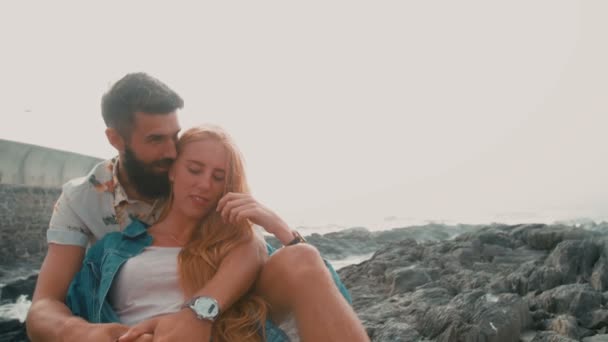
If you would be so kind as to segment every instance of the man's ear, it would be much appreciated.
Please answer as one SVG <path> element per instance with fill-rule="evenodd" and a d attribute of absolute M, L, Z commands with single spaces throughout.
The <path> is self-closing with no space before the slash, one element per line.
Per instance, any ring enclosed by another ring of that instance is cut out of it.
<path fill-rule="evenodd" d="M 125 149 L 125 142 L 123 138 L 115 128 L 110 128 L 106 129 L 105 133 L 109 143 L 115 148 L 116 148 L 119 153 L 123 153 Z"/>

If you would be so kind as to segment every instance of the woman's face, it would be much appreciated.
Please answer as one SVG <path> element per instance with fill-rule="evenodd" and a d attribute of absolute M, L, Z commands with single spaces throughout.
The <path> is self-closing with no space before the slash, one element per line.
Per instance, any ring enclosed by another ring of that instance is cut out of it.
<path fill-rule="evenodd" d="M 187 143 L 182 149 L 169 174 L 173 180 L 173 193 L 174 199 L 173 208 L 181 211 L 189 217 L 198 219 L 202 218 L 211 210 L 215 208 L 223 192 L 228 164 L 228 156 L 225 148 L 221 143 L 213 139 L 204 140 Z"/>

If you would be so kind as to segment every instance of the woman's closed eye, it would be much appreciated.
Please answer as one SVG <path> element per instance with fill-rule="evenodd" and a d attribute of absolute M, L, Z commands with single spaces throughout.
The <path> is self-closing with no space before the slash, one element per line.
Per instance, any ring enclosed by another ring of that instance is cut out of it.
<path fill-rule="evenodd" d="M 202 171 L 202 169 L 200 168 L 195 168 L 192 167 L 188 168 L 188 171 L 192 174 L 197 175 L 201 173 Z"/>
<path fill-rule="evenodd" d="M 190 173 L 194 175 L 198 175 L 202 173 L 203 171 L 203 169 L 202 168 L 190 167 L 188 168 L 187 168 Z M 223 174 L 213 174 L 212 177 L 214 181 L 219 182 L 223 182 L 225 179 L 225 175 Z"/>

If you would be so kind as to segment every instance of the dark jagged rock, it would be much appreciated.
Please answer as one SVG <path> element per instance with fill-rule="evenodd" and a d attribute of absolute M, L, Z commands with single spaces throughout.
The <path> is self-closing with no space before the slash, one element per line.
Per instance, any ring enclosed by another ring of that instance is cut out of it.
<path fill-rule="evenodd" d="M 418 241 L 438 241 L 450 239 L 465 232 L 473 231 L 480 228 L 480 226 L 470 225 L 459 225 L 427 224 L 427 225 L 402 228 L 396 228 L 384 231 L 371 232 L 365 228 L 357 227 L 336 232 L 328 233 L 323 235 L 315 233 L 305 237 L 308 242 L 316 247 L 324 257 L 335 260 L 344 258 L 349 256 L 373 253 L 374 252 L 393 242 L 408 239 L 412 239 Z M 274 247 L 278 249 L 281 245 L 277 239 L 271 236 L 267 236 L 266 241 Z"/>
<path fill-rule="evenodd" d="M 0 289 L 0 305 L 9 304 L 13 304 L 22 294 L 31 300 L 38 276 L 36 274 L 25 278 L 21 278 L 10 282 Z M 9 319 L 0 317 L 0 342 L 23 342 L 28 341 L 25 329 L 25 325 L 17 319 Z"/>
<path fill-rule="evenodd" d="M 581 326 L 589 329 L 593 329 L 597 330 L 608 327 L 608 310 L 602 309 L 597 309 L 599 310 L 590 311 L 581 316 L 580 322 Z"/>
<path fill-rule="evenodd" d="M 0 300 L 5 301 L 9 301 L 14 302 L 19 296 L 24 295 L 28 296 L 29 299 L 31 299 L 34 291 L 38 275 L 32 275 L 24 279 L 20 279 L 13 281 L 9 283 L 5 286 L 1 288 L 0 293 Z"/>
<path fill-rule="evenodd" d="M 599 291 L 608 291 L 608 243 L 604 242 L 606 243 L 601 244 L 599 248 L 600 252 L 600 256 L 593 269 L 591 276 L 590 283 L 593 288 Z"/>
<path fill-rule="evenodd" d="M 599 334 L 591 337 L 587 337 L 582 339 L 583 342 L 608 342 L 608 334 Z"/>
<path fill-rule="evenodd" d="M 556 317 L 547 321 L 547 329 L 555 332 L 563 336 L 577 340 L 579 340 L 583 337 L 593 335 L 591 331 L 585 328 L 578 325 L 575 317 L 568 315 L 560 315 Z"/>
<path fill-rule="evenodd" d="M 570 338 L 565 336 L 561 335 L 558 333 L 551 331 L 544 331 L 537 334 L 536 335 L 531 341 L 532 342 L 575 342 L 580 340 Z"/>
<path fill-rule="evenodd" d="M 0 318 L 0 342 L 22 342 L 29 341 L 27 338 L 24 324 L 16 319 L 6 319 Z"/>
<path fill-rule="evenodd" d="M 373 340 L 489 341 L 574 341 L 601 333 L 608 327 L 607 293 L 605 289 L 607 277 L 606 269 L 608 232 L 600 230 L 593 231 L 561 225 L 493 225 L 467 231 L 451 240 L 419 242 L 414 239 L 407 239 L 390 243 L 376 252 L 370 260 L 343 268 L 339 272 L 344 282 L 351 292 L 355 309 Z"/>
<path fill-rule="evenodd" d="M 596 291 L 588 284 L 570 284 L 559 286 L 553 289 L 547 290 L 536 297 L 538 306 L 551 313 L 559 314 L 568 313 L 576 317 L 581 317 L 589 311 L 600 309 L 602 294 Z"/>
<path fill-rule="evenodd" d="M 414 328 L 408 324 L 403 322 L 399 322 L 394 320 L 389 320 L 382 326 L 375 330 L 374 339 L 376 341 L 390 342 L 397 341 L 409 342 L 410 341 L 418 341 L 422 339 L 422 338 Z"/>

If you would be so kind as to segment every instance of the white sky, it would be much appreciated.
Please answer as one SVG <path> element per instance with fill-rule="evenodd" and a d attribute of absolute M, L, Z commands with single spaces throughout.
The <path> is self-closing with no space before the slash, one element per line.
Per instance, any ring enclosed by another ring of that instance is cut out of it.
<path fill-rule="evenodd" d="M 236 139 L 247 159 L 250 182 L 257 197 L 294 223 L 360 222 L 390 216 L 436 219 L 457 217 L 471 221 L 488 214 L 518 215 L 549 212 L 608 217 L 606 142 L 608 117 L 608 1 L 511 0 L 507 1 L 283 1 L 190 3 L 141 1 L 91 2 L 17 2 L 0 4 L 0 90 L 3 116 L 0 137 L 108 158 L 115 153 L 105 139 L 99 105 L 101 94 L 128 71 L 147 71 L 180 92 L 187 105 L 179 117 L 183 128 L 208 121 L 224 126 Z"/>

